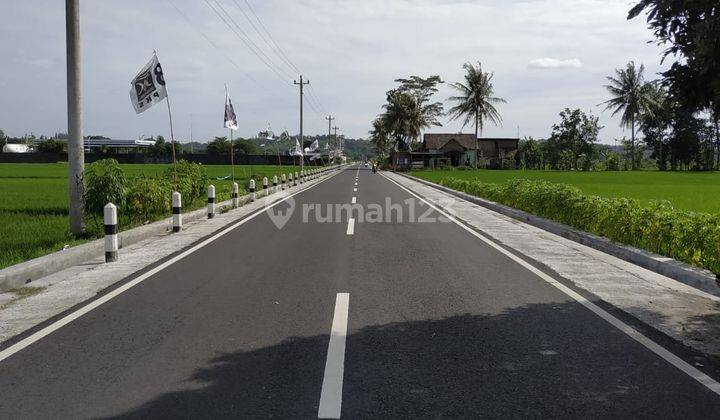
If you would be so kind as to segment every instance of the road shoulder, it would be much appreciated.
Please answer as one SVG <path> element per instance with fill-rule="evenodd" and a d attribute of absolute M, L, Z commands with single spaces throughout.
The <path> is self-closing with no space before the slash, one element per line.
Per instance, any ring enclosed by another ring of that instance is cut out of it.
<path fill-rule="evenodd" d="M 434 203 L 438 203 L 455 217 L 504 246 L 540 264 L 577 287 L 586 291 L 674 339 L 704 354 L 717 357 L 720 353 L 720 298 L 607 254 L 495 212 L 403 176 L 392 173 L 384 173 L 387 177 Z"/>

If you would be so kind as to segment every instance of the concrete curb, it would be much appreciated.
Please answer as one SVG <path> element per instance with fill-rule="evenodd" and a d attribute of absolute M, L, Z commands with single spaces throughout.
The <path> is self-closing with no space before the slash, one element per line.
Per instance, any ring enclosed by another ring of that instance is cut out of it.
<path fill-rule="evenodd" d="M 403 173 L 395 172 L 398 174 L 413 180 L 448 193 L 465 200 L 557 235 L 616 257 L 690 286 L 716 296 L 720 296 L 720 288 L 714 274 L 710 271 L 694 267 L 682 262 L 633 247 L 617 243 L 609 240 L 529 213 L 487 200 Z"/>
<path fill-rule="evenodd" d="M 46 276 L 104 255 L 104 239 L 100 238 L 83 244 L 49 254 L 5 268 L 0 271 L 0 292 L 22 287 L 26 284 Z M 172 216 L 158 221 L 124 231 L 119 232 L 118 237 L 120 249 L 151 237 L 172 233 Z M 183 224 L 208 218 L 206 206 L 183 214 Z M 216 212 L 221 213 L 232 208 L 232 199 L 217 204 Z M 316 182 L 324 178 L 328 174 L 343 166 L 332 166 L 322 173 L 320 177 L 305 183 Z M 252 200 L 252 194 L 247 194 L 238 198 L 241 206 L 246 204 Z M 264 197 L 258 193 L 257 198 Z"/>

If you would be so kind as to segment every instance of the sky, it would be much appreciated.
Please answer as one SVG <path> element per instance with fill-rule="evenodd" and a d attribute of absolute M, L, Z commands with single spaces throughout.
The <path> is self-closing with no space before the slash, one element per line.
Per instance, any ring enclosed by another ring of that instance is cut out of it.
<path fill-rule="evenodd" d="M 292 83 L 299 78 L 299 69 L 307 81 L 304 114 L 304 134 L 327 134 L 327 114 L 333 115 L 340 134 L 355 138 L 366 136 L 385 99 L 385 92 L 395 86 L 397 77 L 440 75 L 445 82 L 434 98 L 450 108 L 451 83 L 463 80 L 463 62 L 481 62 L 484 70 L 493 72 L 495 93 L 508 102 L 498 106 L 504 123 L 500 126 L 486 125 L 484 137 L 548 137 L 563 108 L 578 108 L 601 117 L 600 141 L 608 144 L 630 133 L 599 104 L 607 99 L 606 77 L 631 60 L 646 65 L 646 77 L 653 80 L 665 66 L 660 64 L 661 48 L 655 45 L 642 17 L 628 22 L 625 15 L 634 2 L 626 0 L 433 0 L 81 0 L 83 133 L 126 139 L 170 134 L 166 104 L 159 104 L 137 116 L 129 100 L 130 82 L 156 50 L 166 78 L 173 116 L 176 141 L 203 141 L 228 134 L 222 121 L 226 83 L 241 125 L 235 136 L 252 136 L 269 124 L 275 132 L 299 133 L 299 88 Z M 64 1 L 56 0 L 2 1 L 0 35 L 0 128 L 9 136 L 66 132 L 65 14 Z M 459 132 L 463 125 L 444 116 L 433 132 Z"/>

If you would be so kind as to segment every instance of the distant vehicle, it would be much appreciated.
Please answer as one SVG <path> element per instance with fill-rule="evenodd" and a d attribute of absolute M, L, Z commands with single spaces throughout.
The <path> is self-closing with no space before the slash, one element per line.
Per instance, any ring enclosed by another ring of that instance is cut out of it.
<path fill-rule="evenodd" d="M 2 149 L 3 153 L 29 153 L 32 151 L 30 147 L 28 145 L 24 144 L 5 144 Z"/>

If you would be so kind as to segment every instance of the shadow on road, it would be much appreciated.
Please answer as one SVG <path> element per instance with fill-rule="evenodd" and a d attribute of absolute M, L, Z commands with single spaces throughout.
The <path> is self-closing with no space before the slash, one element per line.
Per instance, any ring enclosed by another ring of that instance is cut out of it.
<path fill-rule="evenodd" d="M 347 345 L 343 399 L 343 417 L 348 418 L 435 418 L 620 417 L 707 418 L 715 416 L 720 408 L 717 396 L 573 302 L 553 304 L 535 304 L 492 315 L 459 315 L 441 319 L 400 322 L 354 329 L 351 321 Z M 328 341 L 327 334 L 313 337 L 293 337 L 271 347 L 219 356 L 187 381 L 205 386 L 164 394 L 114 418 L 316 418 Z"/>

